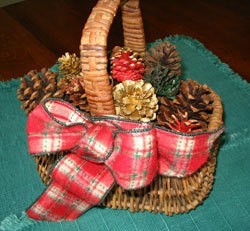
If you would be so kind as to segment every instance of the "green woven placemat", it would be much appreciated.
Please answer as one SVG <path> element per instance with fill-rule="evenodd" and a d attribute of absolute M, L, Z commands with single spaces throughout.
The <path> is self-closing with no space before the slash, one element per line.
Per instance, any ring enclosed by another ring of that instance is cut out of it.
<path fill-rule="evenodd" d="M 26 116 L 22 110 L 16 96 L 19 80 L 15 80 L 5 83 L 0 83 L 0 185 L 0 230 L 82 230 L 86 231 L 105 230 L 131 231 L 136 230 L 150 231 L 157 230 L 250 230 L 250 179 L 249 175 L 250 157 L 250 135 L 249 130 L 250 100 L 250 85 L 244 81 L 225 64 L 224 64 L 198 41 L 184 36 L 175 36 L 167 38 L 176 45 L 183 59 L 183 78 L 190 78 L 209 85 L 221 96 L 225 111 L 225 123 L 226 129 L 221 147 L 219 152 L 215 183 L 211 193 L 201 206 L 186 214 L 169 217 L 162 214 L 155 214 L 147 212 L 141 213 L 131 213 L 127 211 L 96 208 L 92 209 L 75 221 L 71 222 L 33 222 L 22 213 L 42 192 L 45 188 L 41 182 L 36 171 L 36 167 L 34 162 L 27 152 L 27 146 L 25 130 L 26 122 Z"/>

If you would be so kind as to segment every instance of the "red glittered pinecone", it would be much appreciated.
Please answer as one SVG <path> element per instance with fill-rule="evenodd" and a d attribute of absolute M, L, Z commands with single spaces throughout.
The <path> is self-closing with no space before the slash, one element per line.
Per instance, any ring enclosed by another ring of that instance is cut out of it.
<path fill-rule="evenodd" d="M 111 75 L 116 81 L 121 82 L 127 80 L 132 80 L 134 81 L 142 79 L 145 71 L 144 64 L 142 59 L 138 54 L 133 52 L 131 49 L 115 47 L 111 55 Z"/>

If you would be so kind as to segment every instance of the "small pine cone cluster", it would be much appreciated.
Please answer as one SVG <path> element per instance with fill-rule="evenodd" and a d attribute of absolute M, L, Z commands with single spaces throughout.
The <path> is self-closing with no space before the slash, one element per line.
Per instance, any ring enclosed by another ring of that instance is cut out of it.
<path fill-rule="evenodd" d="M 27 114 L 33 110 L 40 102 L 47 98 L 52 97 L 57 88 L 57 78 L 58 74 L 53 72 L 52 71 L 45 68 L 43 68 L 39 74 L 36 70 L 34 70 L 30 71 L 27 75 L 27 76 L 21 78 L 21 83 L 19 88 L 17 92 L 18 95 L 18 99 L 22 102 L 22 108 Z"/>
<path fill-rule="evenodd" d="M 132 80 L 134 81 L 142 79 L 145 70 L 144 65 L 142 58 L 140 58 L 138 54 L 133 52 L 131 49 L 122 48 L 118 47 L 115 47 L 112 52 L 111 55 L 111 75 L 116 81 L 121 82 L 127 80 Z"/>
<path fill-rule="evenodd" d="M 181 59 L 174 45 L 167 42 L 163 42 L 153 47 L 146 55 L 146 72 L 142 81 L 145 70 L 143 60 L 135 53 L 129 49 L 115 47 L 111 54 L 111 71 L 112 77 L 120 83 L 116 84 L 113 88 L 113 96 L 115 104 L 116 114 L 125 118 L 132 120 L 147 122 L 157 120 L 158 125 L 164 126 L 170 129 L 188 133 L 207 130 L 209 122 L 213 109 L 213 103 L 209 89 L 206 85 L 201 85 L 192 80 L 182 81 L 179 79 L 181 73 L 180 64 Z M 39 73 L 35 70 L 30 71 L 25 77 L 21 78 L 21 84 L 18 93 L 18 99 L 23 103 L 22 108 L 28 113 L 32 111 L 37 105 L 45 99 L 51 97 L 61 98 L 67 101 L 82 110 L 85 114 L 89 115 L 89 107 L 83 83 L 83 77 L 80 70 L 80 60 L 75 54 L 71 55 L 68 53 L 58 59 L 60 72 L 64 75 L 59 79 L 58 74 L 44 68 Z"/>
<path fill-rule="evenodd" d="M 116 85 L 113 90 L 113 95 L 115 103 L 116 114 L 128 119 L 133 120 L 139 120 L 144 122 L 148 122 L 152 120 L 155 120 L 156 116 L 156 112 L 158 109 L 158 101 L 156 96 L 154 92 L 154 89 L 150 83 L 146 83 L 142 80 L 134 81 L 130 80 L 126 80 L 121 83 Z"/>
<path fill-rule="evenodd" d="M 76 76 L 71 78 L 67 77 L 63 77 L 58 80 L 58 74 L 47 69 L 43 68 L 40 73 L 35 70 L 30 71 L 25 77 L 21 78 L 21 83 L 19 88 L 17 92 L 18 98 L 22 103 L 22 109 L 28 114 L 40 103 L 44 100 L 51 97 L 56 98 L 60 98 L 65 100 L 71 103 L 75 106 L 82 110 L 85 114 L 89 115 L 89 108 L 82 80 L 82 76 Z"/>
<path fill-rule="evenodd" d="M 193 132 L 202 131 L 206 131 L 209 123 L 210 115 L 212 114 L 213 108 L 212 104 L 213 102 L 210 96 L 210 92 L 207 86 L 198 84 L 197 82 L 192 80 L 182 81 L 179 94 L 176 96 L 174 100 L 171 100 L 166 97 L 159 97 L 159 111 L 157 115 L 157 120 L 158 124 L 169 128 L 173 130 L 178 130 L 184 132 Z"/>

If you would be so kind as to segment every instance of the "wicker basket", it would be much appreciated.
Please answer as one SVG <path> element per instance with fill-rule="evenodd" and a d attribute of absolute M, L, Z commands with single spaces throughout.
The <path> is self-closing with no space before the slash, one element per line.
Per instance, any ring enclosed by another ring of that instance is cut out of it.
<path fill-rule="evenodd" d="M 218 140 L 213 148 L 212 153 L 206 164 L 196 172 L 190 176 L 182 178 L 157 176 L 150 185 L 142 189 L 131 191 L 127 191 L 116 185 L 106 198 L 102 205 L 114 209 L 130 209 L 131 212 L 142 211 L 162 212 L 168 215 L 186 212 L 194 208 L 201 203 L 207 196 L 212 188 L 216 163 L 216 155 L 219 145 Z M 80 46 L 82 69 L 84 80 L 85 89 L 92 116 L 115 114 L 114 105 L 112 95 L 112 87 L 107 69 L 107 36 L 115 14 L 120 4 L 120 0 L 99 0 L 88 19 L 83 30 Z M 124 35 L 124 45 L 143 55 L 145 51 L 145 42 L 143 26 L 139 4 L 139 0 L 129 0 L 121 5 Z M 49 168 L 65 153 L 61 152 L 54 155 L 38 156 L 34 157 L 36 162 L 39 174 L 42 180 L 47 186 L 50 182 Z M 220 98 L 214 91 L 210 89 L 213 100 L 213 113 L 209 122 L 208 131 L 212 131 L 219 128 L 222 123 L 222 116 L 223 110 Z"/>

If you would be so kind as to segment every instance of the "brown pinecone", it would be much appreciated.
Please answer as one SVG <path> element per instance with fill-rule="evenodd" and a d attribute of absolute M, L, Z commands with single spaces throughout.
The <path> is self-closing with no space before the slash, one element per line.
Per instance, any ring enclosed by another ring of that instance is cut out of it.
<path fill-rule="evenodd" d="M 171 129 L 185 132 L 189 132 L 206 131 L 209 123 L 210 116 L 213 110 L 212 104 L 213 102 L 209 91 L 207 86 L 198 84 L 196 81 L 191 80 L 181 81 L 180 91 L 178 95 L 173 99 L 175 100 L 170 100 L 166 97 L 159 97 L 159 101 L 160 105 L 159 110 L 157 116 L 157 121 L 159 125 L 165 126 Z"/>
<path fill-rule="evenodd" d="M 155 89 L 157 95 L 162 96 L 166 96 L 170 98 L 174 97 L 178 92 L 180 84 L 181 66 L 181 59 L 179 53 L 176 49 L 175 45 L 171 44 L 170 42 L 166 41 L 159 44 L 153 47 L 146 53 L 145 60 L 145 64 L 146 68 L 145 69 L 144 80 L 151 83 Z"/>
<path fill-rule="evenodd" d="M 76 77 L 68 78 L 61 78 L 57 85 L 58 88 L 54 95 L 54 97 L 59 97 L 60 99 L 63 94 L 64 100 L 65 100 L 77 107 L 81 110 L 88 114 L 89 110 L 89 106 L 87 100 L 86 95 L 83 84 L 82 76 L 74 76 Z"/>
<path fill-rule="evenodd" d="M 158 44 L 151 48 L 150 49 L 146 54 L 145 59 L 146 72 L 152 67 L 160 65 L 162 69 L 162 73 L 163 71 L 164 73 L 165 69 L 169 69 L 169 70 L 167 74 L 171 79 L 173 76 L 180 76 L 181 74 L 181 58 L 179 53 L 176 49 L 176 46 L 172 44 L 168 41 L 166 41 Z"/>
<path fill-rule="evenodd" d="M 55 92 L 57 88 L 57 81 L 56 81 L 58 74 L 51 71 L 45 68 L 43 68 L 39 74 L 36 70 L 31 70 L 27 75 L 26 77 L 22 77 L 20 86 L 17 92 L 18 96 L 18 98 L 23 104 L 22 103 L 22 108 L 27 114 L 33 110 L 40 102 L 47 98 L 52 97 Z"/>
<path fill-rule="evenodd" d="M 64 77 L 76 76 L 80 74 L 81 70 L 80 60 L 79 56 L 78 58 L 75 53 L 73 54 L 71 54 L 67 52 L 59 58 L 58 59 L 60 73 L 64 75 Z"/>

